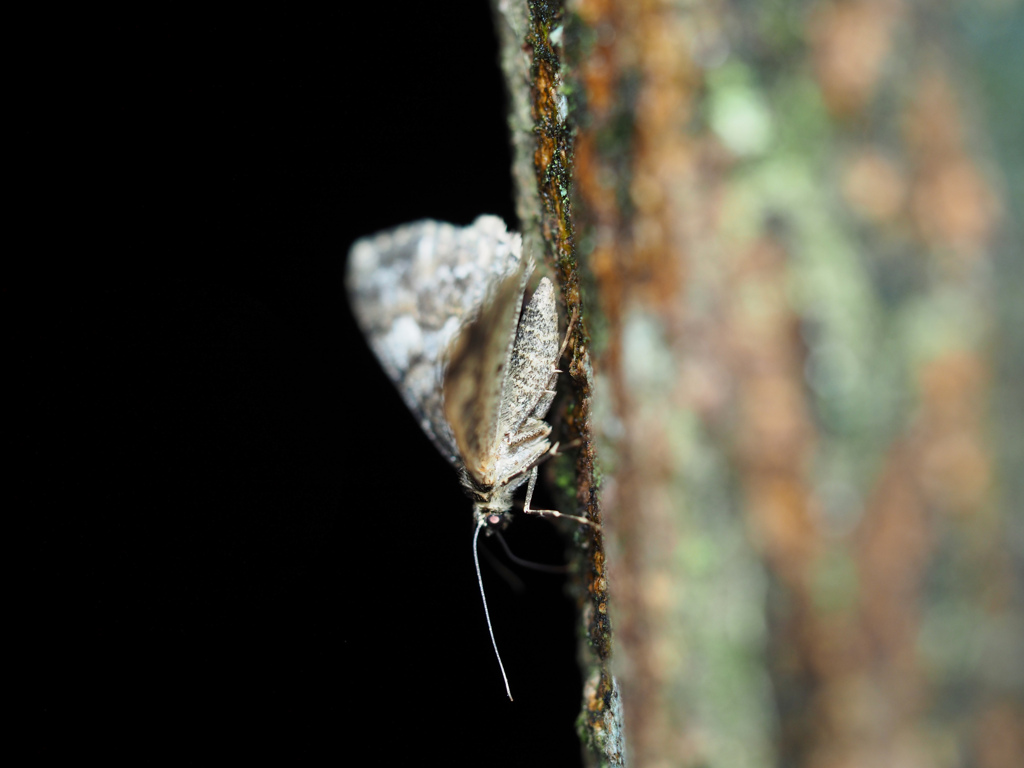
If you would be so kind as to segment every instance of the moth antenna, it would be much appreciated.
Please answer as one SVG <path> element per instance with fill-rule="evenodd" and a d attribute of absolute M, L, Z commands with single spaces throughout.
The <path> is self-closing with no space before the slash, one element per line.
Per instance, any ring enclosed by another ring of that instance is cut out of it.
<path fill-rule="evenodd" d="M 484 547 L 481 553 L 481 557 L 487 560 L 489 564 L 514 592 L 518 594 L 524 593 L 526 589 L 526 585 L 523 581 L 503 560 L 498 557 L 496 553 L 492 553 L 488 547 Z"/>
<path fill-rule="evenodd" d="M 473 554 L 475 567 L 482 600 L 485 613 L 485 617 L 493 647 L 503 678 L 506 688 L 506 692 L 511 702 L 513 700 L 511 694 L 507 677 L 498 650 L 489 615 L 478 557 L 478 539 L 480 531 L 485 524 L 485 518 L 481 517 L 475 530 L 473 538 Z"/>
<path fill-rule="evenodd" d="M 494 533 L 510 560 L 517 564 L 530 569 L 546 573 L 559 574 L 566 574 L 570 572 L 569 566 L 565 565 L 552 565 L 534 562 L 519 557 L 512 552 L 508 544 L 499 531 L 495 531 Z"/>

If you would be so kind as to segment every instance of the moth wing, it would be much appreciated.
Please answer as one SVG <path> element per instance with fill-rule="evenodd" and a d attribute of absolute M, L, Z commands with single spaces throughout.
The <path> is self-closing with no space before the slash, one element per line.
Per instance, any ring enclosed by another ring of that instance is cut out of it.
<path fill-rule="evenodd" d="M 555 372 L 559 350 L 558 318 L 553 285 L 547 278 L 543 278 L 521 315 L 501 399 L 502 406 L 499 421 L 500 436 L 518 434 L 529 417 L 543 419 L 552 404 L 557 376 Z"/>
<path fill-rule="evenodd" d="M 505 277 L 495 288 L 472 321 L 464 325 L 450 347 L 444 382 L 444 410 L 467 471 L 480 485 L 493 486 L 498 479 L 495 472 L 499 455 L 499 421 L 504 385 L 510 365 L 523 298 L 532 266 L 523 259 L 518 271 Z"/>
<path fill-rule="evenodd" d="M 508 232 L 500 217 L 482 216 L 466 228 L 429 220 L 412 223 L 356 241 L 350 249 L 346 282 L 353 313 L 372 349 L 424 430 L 444 456 L 457 467 L 461 466 L 457 443 L 445 417 L 443 405 L 443 370 L 449 347 L 459 328 L 478 314 L 491 289 L 509 275 L 517 273 L 522 260 L 520 235 Z"/>

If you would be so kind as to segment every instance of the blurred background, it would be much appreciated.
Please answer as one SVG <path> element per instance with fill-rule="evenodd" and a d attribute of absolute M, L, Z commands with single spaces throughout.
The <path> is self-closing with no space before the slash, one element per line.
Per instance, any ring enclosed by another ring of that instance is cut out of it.
<path fill-rule="evenodd" d="M 615 647 L 631 756 L 640 765 L 932 766 L 1016 766 L 1024 753 L 1024 569 L 1022 233 L 1024 14 L 1019 3 L 788 2 L 637 6 L 580 0 L 567 47 L 575 57 L 577 232 L 604 323 L 595 325 L 597 388 L 610 396 L 600 423 Z"/>

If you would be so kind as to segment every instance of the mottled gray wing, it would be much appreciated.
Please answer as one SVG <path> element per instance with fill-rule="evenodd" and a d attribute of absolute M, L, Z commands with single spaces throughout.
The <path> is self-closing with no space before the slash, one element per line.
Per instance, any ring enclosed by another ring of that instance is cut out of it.
<path fill-rule="evenodd" d="M 465 229 L 441 222 L 424 220 L 358 240 L 350 250 L 347 279 L 347 288 L 354 314 L 367 340 L 419 423 L 444 456 L 456 466 L 461 466 L 457 444 L 444 415 L 442 388 L 444 366 L 451 341 L 462 326 L 477 315 L 486 298 L 508 275 L 517 274 L 521 258 L 521 237 L 508 231 L 499 217 L 482 216 Z"/>
<path fill-rule="evenodd" d="M 543 419 L 552 404 L 557 378 L 556 369 L 560 341 L 554 287 L 547 278 L 543 278 L 521 315 L 507 375 L 504 380 L 498 429 L 499 436 L 517 434 L 528 418 Z"/>
<path fill-rule="evenodd" d="M 444 382 L 444 411 L 466 468 L 478 483 L 489 487 L 497 481 L 494 472 L 499 454 L 499 413 L 501 409 L 503 388 L 509 368 L 525 291 L 532 265 L 523 260 L 518 271 L 504 278 L 486 298 L 481 309 L 471 321 L 463 326 L 451 344 Z"/>

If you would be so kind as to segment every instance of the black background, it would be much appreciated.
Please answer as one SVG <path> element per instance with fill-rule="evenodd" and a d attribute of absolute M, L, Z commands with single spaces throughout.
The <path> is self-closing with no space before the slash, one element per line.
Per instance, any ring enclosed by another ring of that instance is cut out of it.
<path fill-rule="evenodd" d="M 20 707 L 35 754 L 218 758 L 282 757 L 396 764 L 420 758 L 493 765 L 573 765 L 580 759 L 573 724 L 580 696 L 571 610 L 562 579 L 514 568 L 524 587 L 518 592 L 485 561 L 484 572 L 496 633 L 516 700 L 508 702 L 490 645 L 472 565 L 470 505 L 451 470 L 415 425 L 353 325 L 341 288 L 346 251 L 355 237 L 426 216 L 466 225 L 481 213 L 497 213 L 514 225 L 503 87 L 489 8 L 480 3 L 365 7 L 325 15 L 84 17 L 55 29 L 47 18 L 21 21 L 12 110 L 16 242 L 6 284 L 15 424 L 17 515 L 30 523 L 23 580 L 16 588 L 29 607 L 13 630 L 24 642 L 13 671 L 32 680 Z M 561 562 L 565 548 L 547 522 L 518 519 L 507 534 L 517 554 L 546 562 Z"/>

